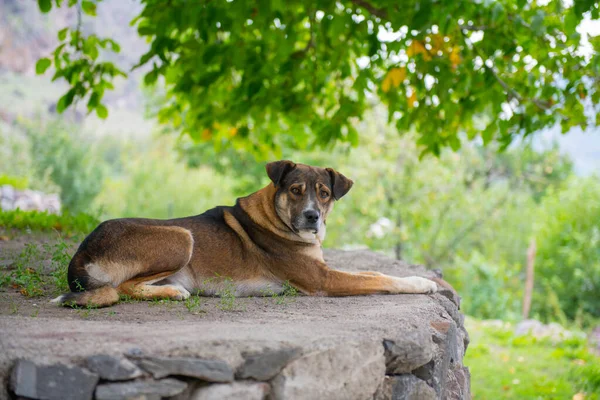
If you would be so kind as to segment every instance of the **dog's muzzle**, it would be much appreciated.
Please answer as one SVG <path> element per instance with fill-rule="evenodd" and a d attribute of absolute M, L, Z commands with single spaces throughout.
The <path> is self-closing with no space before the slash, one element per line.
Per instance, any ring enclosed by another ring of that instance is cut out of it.
<path fill-rule="evenodd" d="M 320 215 L 319 211 L 313 209 L 309 209 L 304 211 L 298 219 L 298 223 L 294 224 L 296 229 L 299 231 L 311 231 L 316 234 L 320 227 Z"/>

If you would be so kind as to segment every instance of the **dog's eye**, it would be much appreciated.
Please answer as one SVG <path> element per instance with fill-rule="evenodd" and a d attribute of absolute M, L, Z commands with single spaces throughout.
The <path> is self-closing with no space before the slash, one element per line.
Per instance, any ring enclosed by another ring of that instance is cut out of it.
<path fill-rule="evenodd" d="M 300 189 L 295 187 L 296 188 L 292 188 L 291 191 L 292 193 L 296 195 L 300 195 L 301 192 Z"/>
<path fill-rule="evenodd" d="M 325 191 L 321 191 L 320 194 L 321 198 L 325 199 L 329 197 L 329 193 Z"/>

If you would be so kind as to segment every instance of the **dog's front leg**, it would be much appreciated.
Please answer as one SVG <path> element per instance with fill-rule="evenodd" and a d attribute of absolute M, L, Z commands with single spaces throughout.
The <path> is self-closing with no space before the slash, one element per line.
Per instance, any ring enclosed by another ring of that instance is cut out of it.
<path fill-rule="evenodd" d="M 304 264 L 303 268 L 293 269 L 288 269 L 282 279 L 289 280 L 291 284 L 303 292 L 309 295 L 340 296 L 366 295 L 371 294 L 432 293 L 437 291 L 437 284 L 429 279 L 415 276 L 399 278 L 370 271 L 356 273 L 333 270 L 324 263 L 311 261 L 313 262 Z"/>
<path fill-rule="evenodd" d="M 358 274 L 328 269 L 325 282 L 321 290 L 325 295 L 334 296 L 362 295 L 369 294 L 385 293 L 389 294 L 412 293 L 433 293 L 437 291 L 437 284 L 429 279 L 415 276 L 401 278 L 382 274 L 376 275 Z"/>

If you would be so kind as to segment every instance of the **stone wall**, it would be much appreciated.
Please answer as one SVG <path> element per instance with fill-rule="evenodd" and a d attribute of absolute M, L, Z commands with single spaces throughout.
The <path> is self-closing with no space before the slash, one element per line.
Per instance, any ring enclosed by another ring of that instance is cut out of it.
<path fill-rule="evenodd" d="M 327 251 L 325 260 L 334 267 L 347 270 L 375 270 L 399 276 L 414 275 L 426 276 L 437 281 L 441 290 L 433 295 L 369 296 L 347 298 L 325 298 L 301 297 L 285 307 L 277 308 L 261 299 L 247 299 L 245 311 L 237 313 L 212 312 L 208 303 L 206 314 L 191 320 L 179 320 L 167 311 L 159 316 L 163 321 L 133 321 L 136 310 L 145 304 L 119 306 L 120 319 L 89 321 L 76 320 L 60 315 L 46 319 L 0 317 L 0 345 L 5 351 L 0 356 L 0 378 L 3 373 L 8 396 L 37 399 L 273 399 L 361 399 L 377 400 L 418 399 L 470 399 L 470 375 L 462 360 L 469 341 L 459 309 L 460 300 L 455 291 L 435 273 L 367 251 L 349 252 Z"/>
<path fill-rule="evenodd" d="M 41 211 L 46 211 L 50 213 L 60 213 L 61 207 L 60 199 L 58 194 L 46 194 L 38 191 L 30 190 L 19 190 L 10 185 L 2 185 L 0 188 L 0 209 L 7 210 L 11 210 L 20 209 L 26 211 L 30 211 L 34 210 Z"/>

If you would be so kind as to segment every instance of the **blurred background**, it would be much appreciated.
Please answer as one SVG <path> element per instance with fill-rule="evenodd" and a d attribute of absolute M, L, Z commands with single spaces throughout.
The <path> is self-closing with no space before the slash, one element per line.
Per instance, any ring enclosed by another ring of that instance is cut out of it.
<path fill-rule="evenodd" d="M 263 168 L 266 161 L 279 158 L 334 168 L 354 180 L 355 186 L 330 215 L 325 247 L 346 249 L 369 248 L 403 260 L 441 270 L 462 297 L 462 311 L 470 317 L 470 333 L 475 337 L 464 364 L 471 366 L 474 398 L 596 398 L 600 388 L 600 365 L 594 352 L 600 333 L 600 130 L 593 122 L 574 127 L 549 124 L 503 141 L 457 133 L 453 143 L 425 143 L 419 130 L 438 123 L 425 116 L 419 125 L 403 129 L 390 122 L 390 103 L 370 95 L 362 118 L 349 119 L 356 136 L 323 143 L 309 143 L 304 134 L 290 135 L 279 125 L 277 144 L 264 149 L 249 142 L 233 142 L 204 129 L 194 135 L 173 123 L 159 123 L 174 116 L 160 115 L 169 99 L 167 78 L 146 78 L 159 67 L 147 64 L 114 80 L 114 90 L 105 91 L 101 111 L 75 99 L 69 108 L 58 102 L 71 85 L 63 80 L 51 81 L 52 73 L 36 74 L 39 58 L 52 57 L 63 28 L 79 26 L 83 33 L 113 38 L 121 46 L 118 53 L 102 52 L 103 59 L 129 70 L 152 46 L 130 23 L 144 8 L 136 1 L 103 0 L 94 11 L 98 16 L 78 15 L 77 7 L 54 8 L 47 14 L 40 12 L 43 1 L 0 0 L 0 174 L 2 223 L 9 227 L 35 229 L 36 224 L 44 225 L 43 215 L 64 214 L 85 222 L 72 229 L 82 231 L 105 219 L 123 217 L 171 218 L 198 214 L 216 205 L 227 205 L 269 183 Z M 518 341 L 515 329 L 524 318 L 540 321 L 534 339 Z M 600 23 L 589 16 L 576 28 L 597 36 Z M 598 107 L 590 101 L 582 105 L 582 113 L 594 122 Z M 16 214 L 29 209 L 48 210 L 34 218 Z M 398 85 L 388 71 L 388 87 Z M 526 289 L 527 281 L 534 286 L 529 294 Z M 231 137 L 241 128 L 229 128 Z M 536 273 L 528 279 L 528 267 Z M 434 107 L 423 103 L 415 107 Z"/>

